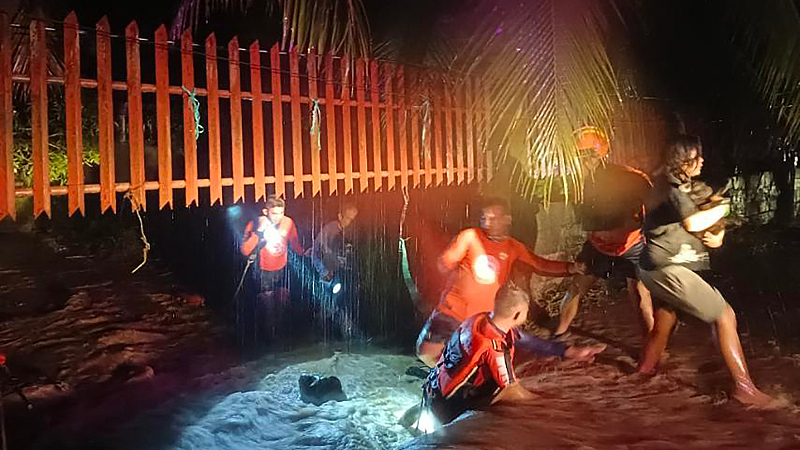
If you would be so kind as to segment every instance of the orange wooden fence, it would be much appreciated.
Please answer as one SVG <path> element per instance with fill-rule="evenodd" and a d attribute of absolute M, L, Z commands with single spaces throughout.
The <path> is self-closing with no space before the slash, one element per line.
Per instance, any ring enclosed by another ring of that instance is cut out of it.
<path fill-rule="evenodd" d="M 280 51 L 277 44 L 264 51 L 256 41 L 244 50 L 235 37 L 221 50 L 213 34 L 199 47 L 187 30 L 178 42 L 168 41 L 165 26 L 159 27 L 152 40 L 140 37 L 137 24 L 133 21 L 121 36 L 113 35 L 105 17 L 91 30 L 81 29 L 74 13 L 51 28 L 35 20 L 27 30 L 10 25 L 6 14 L 0 15 L 0 217 L 15 216 L 15 197 L 33 196 L 34 215 L 51 213 L 51 195 L 68 195 L 69 214 L 85 213 L 87 194 L 99 194 L 100 211 L 117 210 L 119 193 L 129 193 L 137 203 L 147 206 L 146 191 L 157 191 L 158 208 L 174 207 L 181 192 L 184 206 L 258 201 L 272 191 L 280 196 L 311 196 L 459 184 L 487 180 L 492 175 L 492 157 L 486 149 L 485 112 L 485 88 L 479 80 L 470 80 L 461 90 L 441 83 L 420 89 L 422 70 L 380 61 L 356 60 L 352 68 L 348 58 Z M 32 133 L 33 180 L 30 189 L 14 183 L 12 90 L 14 84 L 28 84 Z M 49 170 L 48 94 L 54 89 L 63 89 L 68 170 L 67 185 L 51 185 Z M 99 164 L 94 183 L 84 181 L 82 114 L 91 106 L 83 101 L 88 96 L 96 99 Z M 11 73 L 11 34 L 15 32 L 28 32 L 31 58 L 28 73 Z M 46 33 L 63 33 L 63 77 L 47 73 L 47 61 L 51 51 L 60 55 L 62 50 L 49 48 Z M 96 67 L 94 75 L 82 70 L 81 42 L 95 45 L 96 55 L 88 66 Z M 200 100 L 202 135 L 196 135 L 195 115 L 190 92 Z M 114 67 L 119 65 L 124 40 L 125 80 L 113 79 Z M 182 121 L 173 120 L 171 102 L 181 96 Z M 170 83 L 170 68 L 180 68 L 180 84 Z M 144 125 L 150 118 L 155 130 L 148 144 Z M 127 162 L 118 160 L 121 139 L 127 148 Z M 158 170 L 149 175 L 147 157 Z M 183 139 L 173 139 L 172 130 L 178 130 Z M 124 116 L 125 130 L 114 119 Z"/>

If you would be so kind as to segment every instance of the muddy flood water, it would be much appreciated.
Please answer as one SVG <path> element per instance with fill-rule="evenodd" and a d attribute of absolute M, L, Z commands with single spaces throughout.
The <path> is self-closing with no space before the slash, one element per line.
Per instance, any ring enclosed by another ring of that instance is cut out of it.
<path fill-rule="evenodd" d="M 3 298 L 28 299 L 1 306 L 0 349 L 8 355 L 14 383 L 4 386 L 3 401 L 8 448 L 127 449 L 407 449 L 440 448 L 491 449 L 800 449 L 800 276 L 800 229 L 740 231 L 716 257 L 716 284 L 738 312 L 743 343 L 754 380 L 766 393 L 786 400 L 787 409 L 767 412 L 747 410 L 728 397 L 732 384 L 707 326 L 691 319 L 677 329 L 656 377 L 633 374 L 640 341 L 637 324 L 622 290 L 600 286 L 593 291 L 578 316 L 570 339 L 577 343 L 604 342 L 610 346 L 594 363 L 572 363 L 549 359 L 520 360 L 516 370 L 523 384 L 539 396 L 531 401 L 468 414 L 435 434 L 415 437 L 396 422 L 404 411 L 419 401 L 420 379 L 404 373 L 414 362 L 409 344 L 401 347 L 324 345 L 301 341 L 254 358 L 240 352 L 210 310 L 172 286 L 169 273 L 152 263 L 134 280 L 124 268 L 93 256 L 59 248 L 28 234 L 0 232 L 3 251 L 0 273 Z M 338 376 L 348 400 L 315 406 L 299 400 L 298 377 L 304 373 Z M 12 388 L 18 386 L 34 407 L 29 411 Z M 55 262 L 62 269 L 57 273 L 38 270 Z M 558 290 L 545 292 L 544 303 L 560 297 Z"/>

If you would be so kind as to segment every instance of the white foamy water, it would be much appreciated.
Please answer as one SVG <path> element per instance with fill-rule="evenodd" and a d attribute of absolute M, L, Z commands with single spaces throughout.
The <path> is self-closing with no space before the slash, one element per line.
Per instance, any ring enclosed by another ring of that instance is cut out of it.
<path fill-rule="evenodd" d="M 264 378 L 257 390 L 235 393 L 226 397 L 199 420 L 186 428 L 174 449 L 179 450 L 218 450 L 282 449 L 387 449 L 396 447 L 413 437 L 398 422 L 399 417 L 409 408 L 419 402 L 421 380 L 404 374 L 407 367 L 418 363 L 413 357 L 394 355 L 374 355 L 336 354 L 329 358 L 292 365 Z M 298 378 L 305 373 L 323 376 L 338 376 L 348 400 L 341 402 L 328 402 L 318 407 L 300 400 Z"/>

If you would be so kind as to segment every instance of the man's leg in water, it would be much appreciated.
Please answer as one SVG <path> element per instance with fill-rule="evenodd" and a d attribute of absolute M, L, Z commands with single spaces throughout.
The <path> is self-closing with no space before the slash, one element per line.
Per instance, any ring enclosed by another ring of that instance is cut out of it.
<path fill-rule="evenodd" d="M 737 323 L 735 313 L 729 304 L 725 309 L 715 324 L 720 347 L 722 353 L 727 366 L 734 380 L 735 385 L 734 398 L 745 404 L 760 407 L 767 407 L 775 400 L 757 389 L 750 376 L 745 360 L 737 329 Z"/>
<path fill-rule="evenodd" d="M 676 313 L 664 308 L 656 308 L 654 312 L 654 325 L 647 337 L 645 345 L 643 349 L 641 359 L 639 363 L 638 372 L 643 373 L 653 373 L 661 355 L 666 347 L 673 328 L 677 320 Z"/>
<path fill-rule="evenodd" d="M 599 279 L 593 275 L 586 274 L 584 275 L 575 275 L 567 292 L 561 302 L 560 320 L 557 328 L 554 334 L 559 335 L 565 333 L 576 316 L 581 298 L 588 292 L 592 285 Z"/>
<path fill-rule="evenodd" d="M 642 328 L 643 336 L 646 338 L 649 333 L 653 328 L 654 322 L 652 300 L 650 293 L 644 285 L 643 281 L 632 278 L 627 278 L 627 286 L 629 297 L 637 311 L 640 324 Z"/>

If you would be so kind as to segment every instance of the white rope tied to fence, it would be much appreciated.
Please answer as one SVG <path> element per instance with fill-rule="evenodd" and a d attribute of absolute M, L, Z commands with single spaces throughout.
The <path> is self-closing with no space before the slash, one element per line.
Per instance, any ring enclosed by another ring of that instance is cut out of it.
<path fill-rule="evenodd" d="M 200 123 L 200 103 L 196 96 L 196 88 L 190 92 L 186 87 L 182 85 L 181 87 L 183 91 L 187 94 L 192 105 L 194 113 L 195 127 L 195 137 L 198 141 L 200 134 L 204 133 L 204 129 Z"/>
<path fill-rule="evenodd" d="M 138 203 L 130 189 L 125 194 L 124 198 L 128 199 L 131 203 L 134 211 L 138 219 L 140 227 L 140 240 L 143 242 L 144 246 L 142 250 L 143 256 L 142 262 L 135 268 L 131 272 L 132 274 L 137 272 L 142 267 L 146 264 L 148 257 L 148 253 L 151 247 L 145 234 L 143 222 L 140 211 L 144 209 L 142 205 Z"/>

